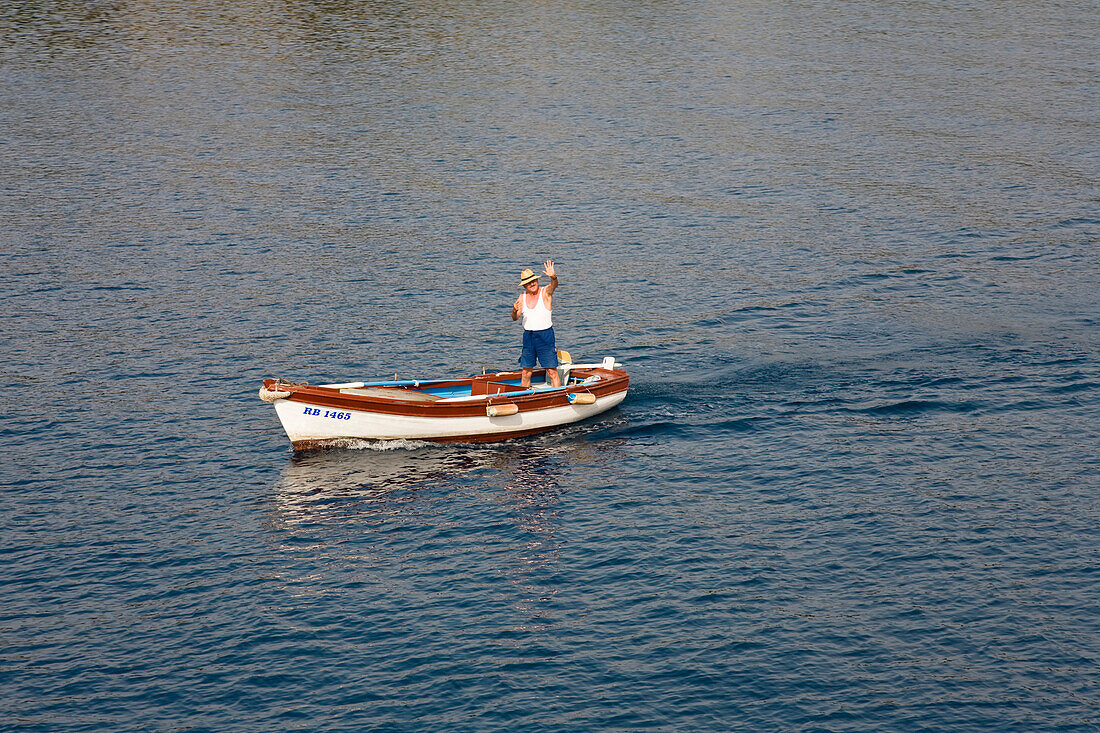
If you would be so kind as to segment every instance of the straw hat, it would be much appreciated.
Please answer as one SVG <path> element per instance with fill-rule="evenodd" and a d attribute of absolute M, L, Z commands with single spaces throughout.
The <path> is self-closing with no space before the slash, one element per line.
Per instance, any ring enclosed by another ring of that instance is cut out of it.
<path fill-rule="evenodd" d="M 524 286 L 530 282 L 536 280 L 540 277 L 529 268 L 522 270 L 520 277 L 520 285 Z"/>

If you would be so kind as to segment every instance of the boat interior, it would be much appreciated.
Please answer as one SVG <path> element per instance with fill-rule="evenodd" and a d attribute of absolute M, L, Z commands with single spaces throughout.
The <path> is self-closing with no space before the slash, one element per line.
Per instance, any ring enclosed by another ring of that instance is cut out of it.
<path fill-rule="evenodd" d="M 516 396 L 563 389 L 601 380 L 598 376 L 581 377 L 568 374 L 561 387 L 553 387 L 546 379 L 546 371 L 540 370 L 533 373 L 530 389 L 522 387 L 520 376 L 516 372 L 476 375 L 468 380 L 441 380 L 433 382 L 400 382 L 338 386 L 340 393 L 391 399 L 431 402 L 446 402 L 483 399 L 487 396 L 506 393 Z"/>

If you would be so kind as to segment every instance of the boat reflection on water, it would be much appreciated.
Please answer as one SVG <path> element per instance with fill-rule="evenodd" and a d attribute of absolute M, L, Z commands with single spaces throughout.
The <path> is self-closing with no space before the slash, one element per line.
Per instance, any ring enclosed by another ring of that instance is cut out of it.
<path fill-rule="evenodd" d="M 573 440 L 484 445 L 443 445 L 402 441 L 388 444 L 362 442 L 352 449 L 299 453 L 292 457 L 275 487 L 276 522 L 286 525 L 364 519 L 373 513 L 392 515 L 416 510 L 419 503 L 444 497 L 456 490 L 478 494 L 487 493 L 486 500 L 503 501 L 519 514 L 520 523 L 532 529 L 546 518 L 540 516 L 558 501 L 562 492 L 558 477 L 574 466 L 605 463 L 608 459 L 606 443 L 598 447 L 586 441 Z"/>
<path fill-rule="evenodd" d="M 454 477 L 474 471 L 485 465 L 486 456 L 477 452 L 448 451 L 426 443 L 401 442 L 398 446 L 364 442 L 353 449 L 298 453 L 292 457 L 275 488 L 280 519 L 289 524 L 322 520 L 328 515 L 335 519 L 346 514 L 351 505 L 368 511 L 373 503 L 380 510 L 410 498 L 395 496 L 402 490 L 415 490 L 422 486 L 454 481 Z"/>

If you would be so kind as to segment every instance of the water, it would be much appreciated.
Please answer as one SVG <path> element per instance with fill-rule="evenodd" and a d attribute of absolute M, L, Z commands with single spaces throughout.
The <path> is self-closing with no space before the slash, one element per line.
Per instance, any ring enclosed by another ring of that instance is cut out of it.
<path fill-rule="evenodd" d="M 1090 3 L 665 3 L 661 2 L 499 3 L 37 3 L 0 9 L 0 344 L 4 422 L 0 430 L 0 728 L 32 731 L 123 730 L 1097 730 L 1100 392 L 1095 42 L 1100 24 Z M 555 314 L 559 344 L 586 361 L 614 354 L 633 376 L 628 400 L 606 416 L 539 437 L 493 446 L 374 445 L 296 456 L 257 389 L 263 376 L 321 381 L 465 374 L 514 365 L 520 334 L 508 316 L 519 271 L 552 256 L 560 268 Z"/>

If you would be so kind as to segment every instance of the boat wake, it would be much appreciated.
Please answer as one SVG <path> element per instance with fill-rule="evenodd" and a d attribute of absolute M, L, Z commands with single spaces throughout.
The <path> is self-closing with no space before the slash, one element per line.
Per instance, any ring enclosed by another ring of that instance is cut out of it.
<path fill-rule="evenodd" d="M 388 440 L 372 440 L 356 438 L 342 438 L 329 440 L 323 448 L 306 449 L 296 452 L 305 454 L 324 450 L 337 449 L 375 451 L 381 452 L 401 450 L 413 451 L 428 447 L 439 447 L 435 444 L 427 441 L 406 439 Z"/>

